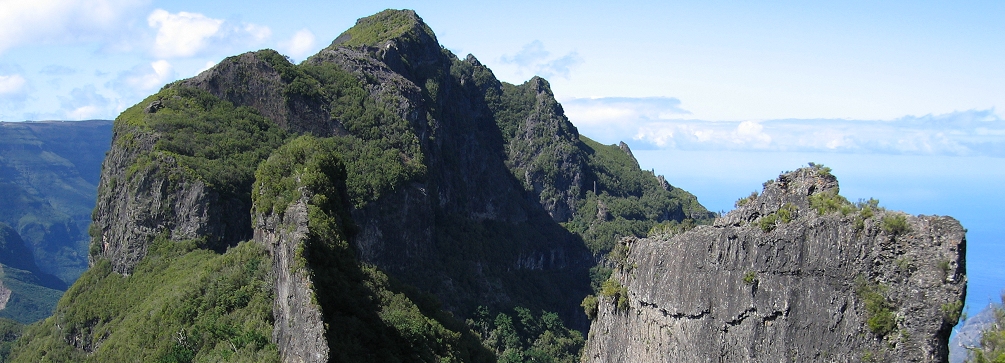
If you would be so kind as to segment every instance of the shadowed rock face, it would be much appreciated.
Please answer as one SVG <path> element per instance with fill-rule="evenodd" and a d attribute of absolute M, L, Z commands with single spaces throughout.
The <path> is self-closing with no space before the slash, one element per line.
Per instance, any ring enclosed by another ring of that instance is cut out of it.
<path fill-rule="evenodd" d="M 823 197 L 836 195 L 839 186 L 833 176 L 818 167 L 799 169 L 766 184 L 763 193 L 713 223 L 672 237 L 628 240 L 629 253 L 624 267 L 613 276 L 627 289 L 627 309 L 621 309 L 609 298 L 601 297 L 598 315 L 591 328 L 584 359 L 591 362 L 741 362 L 874 361 L 945 362 L 948 357 L 947 341 L 965 297 L 965 229 L 952 217 L 914 216 L 873 208 L 869 214 L 844 202 L 845 210 L 821 214 L 815 208 Z M 896 216 L 905 217 L 907 229 L 895 228 Z M 791 212 L 785 222 L 779 216 L 781 208 Z M 772 216 L 779 220 L 772 224 L 760 222 Z"/>

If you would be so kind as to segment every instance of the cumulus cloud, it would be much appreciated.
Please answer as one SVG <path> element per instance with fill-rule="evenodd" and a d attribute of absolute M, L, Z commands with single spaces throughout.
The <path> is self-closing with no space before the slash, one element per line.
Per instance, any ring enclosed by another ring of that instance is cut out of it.
<path fill-rule="evenodd" d="M 20 74 L 14 74 L 12 75 L 0 75 L 0 96 L 5 98 L 18 96 L 23 94 L 26 89 L 27 82 Z"/>
<path fill-rule="evenodd" d="M 13 47 L 25 44 L 56 43 L 60 44 L 83 41 L 94 41 L 116 36 L 124 26 L 128 26 L 128 19 L 147 1 L 139 0 L 0 0 L 0 39 L 0 53 Z"/>
<path fill-rule="evenodd" d="M 239 44 L 259 43 L 271 37 L 271 31 L 268 27 L 254 24 L 235 24 L 229 23 L 224 20 L 211 18 L 199 13 L 182 12 L 172 13 L 162 9 L 156 9 L 147 17 L 147 24 L 157 31 L 151 51 L 157 58 L 168 58 L 191 57 L 210 49 Z"/>
<path fill-rule="evenodd" d="M 98 93 L 94 85 L 87 85 L 81 88 L 76 88 L 71 91 L 69 97 L 59 97 L 62 109 L 67 119 L 75 120 L 92 119 L 98 117 L 106 117 L 113 113 L 109 108 L 111 102 L 105 97 Z"/>
<path fill-rule="evenodd" d="M 121 73 L 108 85 L 112 88 L 122 94 L 139 94 L 148 92 L 162 86 L 175 78 L 175 73 L 171 64 L 165 60 L 159 60 L 146 64 L 141 64 L 127 71 Z"/>
<path fill-rule="evenodd" d="M 280 47 L 285 53 L 294 58 L 301 58 L 307 56 L 312 49 L 315 47 L 316 39 L 315 35 L 309 30 L 305 28 L 298 31 L 289 39 L 279 43 Z"/>
<path fill-rule="evenodd" d="M 18 73 L 8 73 L 7 68 L 18 68 L 0 65 L 0 120 L 12 118 L 16 111 L 22 109 L 26 101 L 31 90 L 31 86 L 28 81 Z"/>
<path fill-rule="evenodd" d="M 147 20 L 150 27 L 157 29 L 157 33 L 153 51 L 156 56 L 165 58 L 174 57 L 184 57 L 191 56 L 209 45 L 209 38 L 218 33 L 224 21 L 222 20 L 209 18 L 201 14 L 184 12 L 173 14 L 161 9 L 157 9 L 150 14 Z"/>
<path fill-rule="evenodd" d="M 545 78 L 560 77 L 568 79 L 570 75 L 571 68 L 583 62 L 582 58 L 574 51 L 557 58 L 550 58 L 550 52 L 546 50 L 542 42 L 536 40 L 527 44 L 518 52 L 512 55 L 503 55 L 501 58 L 502 62 L 515 65 L 522 71 L 530 72 Z"/>

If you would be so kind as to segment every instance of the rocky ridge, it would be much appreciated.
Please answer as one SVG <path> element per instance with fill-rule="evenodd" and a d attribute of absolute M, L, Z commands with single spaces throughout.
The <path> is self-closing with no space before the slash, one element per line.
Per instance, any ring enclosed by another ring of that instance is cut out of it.
<path fill-rule="evenodd" d="M 965 230 L 952 217 L 912 216 L 879 208 L 875 203 L 865 202 L 854 205 L 838 195 L 838 182 L 828 169 L 817 165 L 780 175 L 777 179 L 767 182 L 762 193 L 740 200 L 736 209 L 717 219 L 712 226 L 701 226 L 681 234 L 624 241 L 629 251 L 622 267 L 614 274 L 610 296 L 601 296 L 596 318 L 592 325 L 584 359 L 591 362 L 646 362 L 861 361 L 946 362 L 948 354 L 947 341 L 962 309 L 966 286 L 965 263 Z"/>

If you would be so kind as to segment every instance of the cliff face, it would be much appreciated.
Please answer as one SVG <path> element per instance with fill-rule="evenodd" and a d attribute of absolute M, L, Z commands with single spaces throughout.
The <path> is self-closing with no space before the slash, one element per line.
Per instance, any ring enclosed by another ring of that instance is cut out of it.
<path fill-rule="evenodd" d="M 309 275 L 309 270 L 295 267 L 295 261 L 302 258 L 298 253 L 298 248 L 302 249 L 308 232 L 307 198 L 302 198 L 281 214 L 273 215 L 260 215 L 256 217 L 255 241 L 264 245 L 272 257 L 274 282 L 273 287 L 276 297 L 273 307 L 274 328 L 272 337 L 284 362 L 329 362 L 329 349 L 325 336 L 324 322 L 320 308 L 313 300 L 312 282 Z"/>
<path fill-rule="evenodd" d="M 741 200 L 738 208 L 716 220 L 713 226 L 702 226 L 678 235 L 626 241 L 629 251 L 623 266 L 613 277 L 612 297 L 601 297 L 597 316 L 591 328 L 584 359 L 592 362 L 753 361 L 884 361 L 945 362 L 948 354 L 947 343 L 952 326 L 956 324 L 965 297 L 965 230 L 951 217 L 909 216 L 866 203 L 855 206 L 838 196 L 837 180 L 820 166 L 789 172 L 766 184 L 762 195 Z M 621 295 L 628 299 L 620 308 L 614 301 Z"/>
<path fill-rule="evenodd" d="M 255 240 L 266 247 L 272 257 L 275 298 L 273 308 L 274 327 L 272 337 L 284 362 L 324 362 L 335 361 L 368 362 L 406 361 L 490 361 L 492 356 L 464 329 L 459 329 L 452 317 L 447 317 L 399 287 L 371 265 L 359 262 L 347 240 L 356 231 L 349 213 L 349 200 L 345 184 L 346 172 L 331 140 L 305 136 L 293 140 L 281 148 L 257 170 L 254 194 Z"/>
<path fill-rule="evenodd" d="M 113 129 L 113 141 L 102 167 L 97 199 L 91 228 L 90 262 L 92 266 L 100 259 L 107 259 L 116 273 L 129 274 L 147 253 L 147 248 L 157 236 L 164 236 L 173 241 L 199 240 L 199 246 L 220 251 L 252 237 L 250 192 L 255 166 L 285 141 L 285 132 L 270 120 L 191 87 L 167 88 L 132 107 L 119 116 Z"/>

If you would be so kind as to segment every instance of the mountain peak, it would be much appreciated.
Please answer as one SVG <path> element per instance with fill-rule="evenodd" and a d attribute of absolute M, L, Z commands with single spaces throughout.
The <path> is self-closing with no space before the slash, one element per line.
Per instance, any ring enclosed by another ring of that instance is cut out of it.
<path fill-rule="evenodd" d="M 334 40 L 329 49 L 339 46 L 364 46 L 379 47 L 389 40 L 399 39 L 420 40 L 427 38 L 437 44 L 435 34 L 413 10 L 402 10 L 388 9 L 379 13 L 366 17 L 358 19 L 356 25 L 342 33 Z"/>

